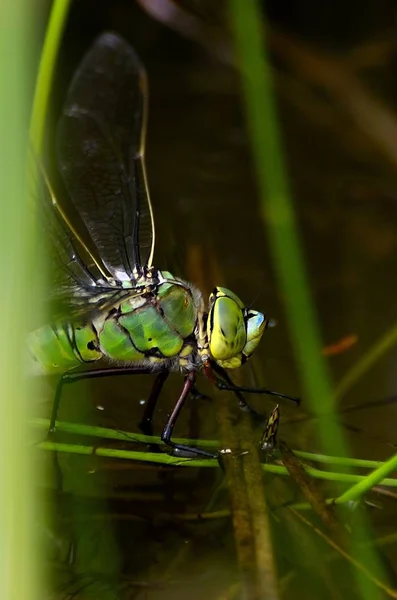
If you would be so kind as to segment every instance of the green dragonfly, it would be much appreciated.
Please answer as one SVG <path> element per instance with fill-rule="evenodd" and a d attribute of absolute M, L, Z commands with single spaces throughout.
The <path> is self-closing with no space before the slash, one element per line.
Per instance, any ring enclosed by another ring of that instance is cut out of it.
<path fill-rule="evenodd" d="M 219 388 L 233 391 L 245 406 L 243 391 L 282 395 L 270 390 L 235 387 L 224 369 L 234 369 L 244 364 L 256 348 L 269 322 L 264 314 L 246 307 L 234 293 L 224 287 L 215 287 L 206 308 L 202 294 L 192 285 L 166 271 L 159 271 L 153 264 L 155 233 L 153 212 L 149 195 L 144 161 L 147 114 L 147 79 L 145 70 L 132 47 L 115 33 L 105 33 L 99 37 L 83 59 L 71 82 L 57 131 L 57 156 L 59 168 L 74 217 L 61 205 L 43 168 L 39 166 L 41 184 L 40 205 L 52 243 L 51 253 L 57 265 L 57 276 L 51 296 L 55 321 L 32 332 L 27 339 L 31 371 L 36 374 L 58 373 L 60 377 L 54 401 L 51 423 L 53 431 L 63 385 L 79 379 L 116 375 L 157 373 L 141 426 L 150 432 L 153 410 L 169 372 L 178 371 L 185 375 L 183 388 L 162 433 L 162 439 L 175 453 L 214 456 L 204 450 L 174 443 L 171 438 L 173 429 L 187 396 L 195 391 L 196 373 L 201 371 Z M 73 372 L 77 367 L 94 363 L 101 359 L 107 360 L 108 367 Z"/>

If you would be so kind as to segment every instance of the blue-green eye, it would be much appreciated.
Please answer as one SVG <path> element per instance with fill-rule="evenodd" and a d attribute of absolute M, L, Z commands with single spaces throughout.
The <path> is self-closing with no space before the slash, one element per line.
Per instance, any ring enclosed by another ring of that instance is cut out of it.
<path fill-rule="evenodd" d="M 243 349 L 243 354 L 248 358 L 254 351 L 257 347 L 262 336 L 264 331 L 268 325 L 268 321 L 263 313 L 256 311 L 250 310 L 247 315 L 246 322 L 246 328 L 247 338 L 246 343 Z"/>
<path fill-rule="evenodd" d="M 241 301 L 231 292 L 225 288 L 216 288 L 210 299 L 211 305 L 207 323 L 207 332 L 211 356 L 217 361 L 223 361 L 234 357 L 242 351 L 246 343 L 246 328 Z"/>

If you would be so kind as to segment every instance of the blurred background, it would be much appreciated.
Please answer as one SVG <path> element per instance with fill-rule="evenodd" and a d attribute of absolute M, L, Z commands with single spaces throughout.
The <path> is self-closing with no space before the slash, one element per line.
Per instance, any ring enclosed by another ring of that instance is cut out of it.
<path fill-rule="evenodd" d="M 313 299 L 320 323 L 324 355 L 337 390 L 336 408 L 353 457 L 384 461 L 396 451 L 396 349 L 392 346 L 350 384 L 344 385 L 345 377 L 396 323 L 397 261 L 397 89 L 395 75 L 397 56 L 397 6 L 391 1 L 317 3 L 305 0 L 261 3 L 286 161 Z M 59 115 L 71 76 L 94 39 L 105 30 L 117 31 L 133 45 L 147 68 L 150 89 L 147 167 L 157 233 L 155 264 L 195 283 L 207 297 L 215 285 L 227 285 L 248 304 L 277 320 L 277 327 L 267 331 L 258 350 L 237 382 L 266 387 L 295 396 L 304 395 L 287 327 L 282 296 L 262 220 L 227 2 L 204 0 L 114 0 L 110 2 L 72 1 L 59 54 L 53 87 L 50 132 Z M 168 467 L 88 456 L 37 452 L 45 473 L 39 488 L 48 511 L 48 523 L 37 527 L 51 570 L 53 598 L 132 598 L 152 600 L 262 598 L 236 568 L 241 562 L 241 546 L 236 545 L 235 499 L 230 503 L 220 469 Z M 274 514 L 270 517 L 280 598 L 364 598 L 351 575 L 342 578 L 346 564 L 308 527 L 276 510 L 279 505 L 302 500 L 298 484 L 267 473 L 268 502 Z M 58 417 L 62 420 L 136 432 L 152 382 L 151 377 L 102 379 L 66 387 Z M 220 411 L 226 398 L 233 423 L 245 418 L 232 394 L 217 395 L 204 379 L 197 386 L 213 400 L 193 400 L 185 410 L 175 432 L 178 437 L 218 438 Z M 394 491 L 374 489 L 367 499 L 373 541 L 382 539 L 382 561 L 391 583 L 396 585 L 396 511 Z M 300 408 L 282 401 L 279 435 L 292 449 L 319 452 L 318 423 L 303 399 Z M 158 436 L 181 388 L 181 377 L 175 373 L 168 381 L 153 423 Z M 250 400 L 258 412 L 266 416 L 274 406 L 273 399 L 254 395 Z M 37 415 L 48 416 L 52 390 Z M 51 3 L 46 3 L 42 13 L 43 38 Z M 321 485 L 324 498 L 336 495 L 329 483 Z M 251 433 L 256 443 L 262 432 L 255 427 Z"/>

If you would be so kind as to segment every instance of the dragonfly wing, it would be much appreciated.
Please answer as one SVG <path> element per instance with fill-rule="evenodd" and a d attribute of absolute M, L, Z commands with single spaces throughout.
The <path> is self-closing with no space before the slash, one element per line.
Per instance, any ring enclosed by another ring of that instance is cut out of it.
<path fill-rule="evenodd" d="M 46 297 L 52 319 L 57 320 L 77 318 L 84 320 L 90 319 L 98 312 L 117 303 L 127 294 L 131 297 L 131 290 L 127 291 L 110 283 L 103 265 L 97 260 L 84 239 L 77 233 L 63 212 L 43 166 L 31 151 L 29 159 L 29 167 L 31 191 L 40 229 L 44 232 L 42 238 L 47 246 L 45 254 L 49 262 L 50 276 L 50 283 L 49 292 Z"/>
<path fill-rule="evenodd" d="M 83 60 L 72 81 L 59 125 L 57 138 L 58 160 L 61 172 L 72 201 L 78 211 L 96 246 L 102 261 L 114 278 L 121 281 L 134 276 L 134 269 L 145 265 L 151 266 L 154 243 L 154 229 L 152 211 L 147 186 L 144 159 L 144 148 L 146 121 L 147 83 L 145 70 L 133 49 L 120 37 L 111 33 L 105 33 L 96 41 Z"/>

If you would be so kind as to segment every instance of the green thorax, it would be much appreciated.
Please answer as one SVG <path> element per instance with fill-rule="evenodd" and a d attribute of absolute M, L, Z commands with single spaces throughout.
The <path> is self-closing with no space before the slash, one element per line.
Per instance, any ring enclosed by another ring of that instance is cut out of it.
<path fill-rule="evenodd" d="M 176 279 L 167 271 L 160 274 L 160 283 L 150 286 L 144 291 L 132 288 L 130 295 L 104 313 L 97 315 L 89 323 L 59 323 L 52 327 L 46 326 L 30 334 L 28 341 L 29 350 L 36 363 L 36 371 L 47 373 L 62 373 L 85 363 L 96 361 L 104 357 L 117 364 L 139 364 L 148 366 L 167 363 L 167 368 L 176 369 L 187 367 L 196 360 L 197 346 L 195 335 L 197 320 L 202 317 L 203 300 L 200 293 L 188 284 Z"/>

